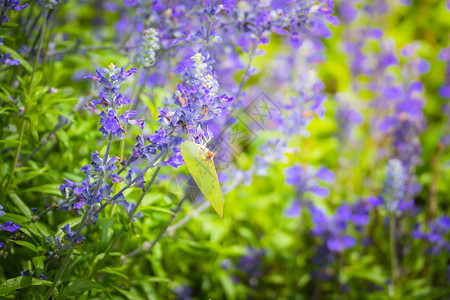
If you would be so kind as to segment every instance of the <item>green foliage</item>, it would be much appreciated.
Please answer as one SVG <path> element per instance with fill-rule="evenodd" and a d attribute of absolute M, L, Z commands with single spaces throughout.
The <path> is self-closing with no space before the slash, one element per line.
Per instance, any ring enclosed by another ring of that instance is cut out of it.
<path fill-rule="evenodd" d="M 289 147 L 298 147 L 301 151 L 289 153 L 267 168 L 267 175 L 254 175 L 250 185 L 238 185 L 226 193 L 224 218 L 220 220 L 210 206 L 202 212 L 200 204 L 185 200 L 187 193 L 174 179 L 180 174 L 189 175 L 185 167 L 161 170 L 162 176 L 171 180 L 159 180 L 145 196 L 139 209 L 145 216 L 131 223 L 123 207 L 116 205 L 105 208 L 96 224 L 83 230 L 86 241 L 76 247 L 67 268 L 52 295 L 56 299 L 173 299 L 176 287 L 191 286 L 197 299 L 443 299 L 450 295 L 447 280 L 449 253 L 434 257 L 424 256 L 426 245 L 411 238 L 410 233 L 416 221 L 426 222 L 432 194 L 438 204 L 435 215 L 450 214 L 450 153 L 438 143 L 449 125 L 442 113 L 443 100 L 437 93 L 445 75 L 445 65 L 435 58 L 441 48 L 449 44 L 450 14 L 442 0 L 414 1 L 411 7 L 395 7 L 380 26 L 401 47 L 416 40 L 420 42 L 420 55 L 432 65 L 430 72 L 422 76 L 427 101 L 424 110 L 429 125 L 419 139 L 423 146 L 422 163 L 415 172 L 423 189 L 414 201 L 427 213 L 399 223 L 399 231 L 405 250 L 401 258 L 402 272 L 394 295 L 390 290 L 389 235 L 384 227 L 385 212 L 372 212 L 368 232 L 374 244 L 370 247 L 359 246 L 341 254 L 325 271 L 332 279 L 320 281 L 311 274 L 318 269 L 312 260 L 320 241 L 308 234 L 312 227 L 310 215 L 304 210 L 298 218 L 286 218 L 285 211 L 296 196 L 295 188 L 286 186 L 283 171 L 295 163 L 316 166 L 324 165 L 335 171 L 336 177 L 329 197 L 322 199 L 312 196 L 313 202 L 332 213 L 344 201 L 354 202 L 361 198 L 382 193 L 386 159 L 380 159 L 378 150 L 384 146 L 373 139 L 369 130 L 370 108 L 362 111 L 366 121 L 354 131 L 355 143 L 342 143 L 337 136 L 338 126 L 335 116 L 337 104 L 329 99 L 324 120 L 315 119 L 308 128 L 310 136 L 307 140 L 297 136 L 290 141 Z M 2 231 L 0 241 L 6 243 L 0 250 L 0 295 L 6 299 L 42 299 L 53 282 L 19 274 L 27 269 L 37 278 L 43 272 L 49 279 L 54 278 L 68 250 L 63 250 L 51 259 L 56 244 L 45 240 L 57 236 L 64 242 L 63 226 L 68 224 L 75 229 L 82 219 L 76 212 L 52 209 L 62 200 L 59 187 L 64 178 L 81 182 L 84 178 L 79 168 L 90 163 L 91 152 L 106 153 L 106 148 L 98 131 L 98 119 L 82 107 L 96 96 L 89 81 L 79 79 L 97 67 L 111 64 L 126 65 L 130 62 L 127 52 L 116 43 L 115 24 L 121 16 L 119 12 L 101 11 L 102 26 L 97 26 L 99 1 L 66 1 L 51 13 L 44 44 L 46 62 L 39 66 L 32 80 L 34 56 L 26 57 L 17 50 L 25 40 L 30 47 L 38 36 L 41 8 L 33 1 L 24 1 L 31 4 L 22 14 L 11 14 L 9 22 L 2 25 L 1 34 L 4 39 L 0 52 L 20 61 L 20 66 L 0 68 L 0 202 L 7 215 L 0 217 L 0 224 L 10 221 L 21 225 L 20 231 L 9 236 Z M 331 99 L 337 93 L 350 91 L 353 80 L 345 52 L 342 48 L 344 25 L 333 29 L 333 37 L 325 41 L 327 61 L 319 65 L 319 74 Z M 174 89 L 173 85 L 151 88 L 144 86 L 139 98 L 145 109 L 147 134 L 157 128 L 157 108 L 165 105 Z M 234 267 L 249 248 L 266 250 L 261 266 L 263 276 L 250 282 L 244 272 Z M 242 170 L 251 169 L 255 156 L 261 155 L 257 147 L 279 133 L 262 134 L 239 154 L 232 154 L 232 162 Z M 268 55 L 256 58 L 254 64 L 261 70 L 269 70 L 277 53 L 291 50 L 275 42 L 263 47 Z M 350 96 L 365 103 L 373 96 L 369 90 Z M 135 141 L 138 131 L 126 134 L 125 148 L 130 150 Z M 140 188 L 125 191 L 124 196 L 135 201 L 141 193 Z M 264 83 L 263 75 L 255 75 L 245 87 Z M 26 19 L 28 15 L 38 22 L 33 28 Z M 119 143 L 113 143 L 111 153 L 119 153 Z M 30 208 L 36 208 L 39 213 L 48 210 L 37 218 Z M 147 183 L 153 172 L 144 175 Z M 244 125 L 244 136 L 251 135 Z M 229 262 L 232 267 L 224 268 L 224 262 Z M 124 89 L 130 88 L 130 82 L 123 85 Z M 59 123 L 61 115 L 67 122 Z M 111 1 L 122 6 L 122 1 Z"/>

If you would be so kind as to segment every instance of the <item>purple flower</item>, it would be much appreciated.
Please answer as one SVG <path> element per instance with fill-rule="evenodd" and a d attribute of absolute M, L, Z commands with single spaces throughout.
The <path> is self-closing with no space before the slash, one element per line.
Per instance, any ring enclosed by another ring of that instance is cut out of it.
<path fill-rule="evenodd" d="M 380 196 L 371 196 L 367 197 L 367 202 L 371 205 L 375 207 L 376 207 L 380 206 L 384 204 L 383 198 L 380 194 Z"/>
<path fill-rule="evenodd" d="M 300 164 L 296 163 L 291 167 L 289 167 L 284 170 L 285 178 L 285 182 L 286 184 L 295 186 L 300 184 L 302 179 L 302 174 L 303 170 Z"/>
<path fill-rule="evenodd" d="M 292 218 L 294 218 L 300 215 L 302 211 L 302 209 L 301 205 L 299 201 L 293 201 L 291 207 L 285 210 L 284 214 L 289 217 Z"/>
<path fill-rule="evenodd" d="M 248 279 L 252 278 L 257 279 L 263 276 L 263 265 L 264 257 L 266 252 L 265 249 L 255 249 L 251 247 L 247 247 L 247 254 L 240 257 L 236 265 L 236 269 L 242 271 L 246 275 Z"/>
<path fill-rule="evenodd" d="M 82 241 L 85 240 L 85 236 L 84 238 L 80 233 L 76 239 L 75 240 L 76 231 L 74 232 L 72 232 L 69 224 L 65 224 L 61 229 L 65 234 L 66 232 L 65 240 L 66 240 L 73 243 L 78 245 L 81 244 Z"/>
<path fill-rule="evenodd" d="M 411 236 L 415 239 L 419 239 L 425 241 L 428 245 L 428 253 L 434 255 L 440 254 L 443 251 L 450 251 L 450 243 L 447 237 L 450 231 L 450 218 L 447 216 L 442 216 L 437 218 L 432 221 L 427 223 L 426 230 L 422 230 L 421 225 L 416 222 L 414 229 Z"/>
<path fill-rule="evenodd" d="M 450 99 L 450 83 L 449 85 L 445 85 L 441 87 L 440 87 L 438 92 L 441 97 L 444 98 Z"/>
<path fill-rule="evenodd" d="M 342 235 L 344 236 L 334 236 L 327 241 L 327 246 L 330 251 L 340 253 L 347 249 L 355 247 L 356 241 L 353 237 L 346 235 Z"/>
<path fill-rule="evenodd" d="M 317 178 L 318 178 L 328 183 L 332 183 L 334 181 L 335 177 L 334 173 L 330 170 L 325 167 L 326 166 L 321 166 L 318 170 L 316 174 Z"/>
<path fill-rule="evenodd" d="M 16 224 L 11 221 L 7 221 L 6 223 L 2 225 L 0 223 L 0 231 L 3 231 L 14 232 L 20 229 L 22 227 L 18 224 Z"/>
<path fill-rule="evenodd" d="M 130 6 L 136 6 L 138 3 L 138 1 L 136 0 L 123 0 L 124 4 Z"/>
<path fill-rule="evenodd" d="M 9 53 L 5 53 L 7 54 L 1 54 L 0 57 L 0 65 L 4 64 L 11 65 L 19 65 L 20 63 L 20 61 L 15 59 L 10 58 L 11 54 Z"/>
<path fill-rule="evenodd" d="M 27 3 L 23 5 L 18 5 L 20 4 L 20 0 L 4 0 L 0 5 L 0 6 L 2 13 L 2 17 L 0 20 L 0 27 L 4 23 L 8 22 L 8 17 L 7 19 L 6 13 L 7 11 L 12 9 L 16 11 L 19 11 L 27 7 L 28 7 L 28 3 Z"/>
<path fill-rule="evenodd" d="M 229 11 L 233 9 L 236 5 L 236 0 L 222 0 L 222 4 L 224 8 L 224 9 Z"/>
<path fill-rule="evenodd" d="M 133 210 L 134 212 L 135 206 L 136 208 L 136 203 L 129 203 L 125 200 L 123 200 L 115 202 L 120 205 L 124 206 L 125 209 L 127 214 L 130 214 Z M 130 220 L 133 222 L 136 221 L 136 218 L 140 218 L 144 216 L 143 215 L 142 212 L 138 212 L 133 215 Z"/>

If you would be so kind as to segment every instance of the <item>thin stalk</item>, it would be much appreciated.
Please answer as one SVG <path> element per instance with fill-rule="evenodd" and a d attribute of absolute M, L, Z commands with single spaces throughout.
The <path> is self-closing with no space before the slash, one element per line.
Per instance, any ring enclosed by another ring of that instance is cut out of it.
<path fill-rule="evenodd" d="M 255 52 L 257 47 L 257 41 L 256 38 L 254 42 L 252 45 L 251 51 L 250 51 L 248 64 L 247 64 L 245 73 L 244 74 L 241 79 L 240 86 L 239 84 L 238 90 L 234 98 L 235 102 L 238 99 L 243 89 L 243 88 L 249 77 L 249 74 L 248 76 L 250 70 L 251 64 L 255 56 Z M 218 136 L 222 136 L 229 127 L 232 124 L 229 124 L 232 118 L 236 118 L 240 114 L 239 112 L 237 116 L 232 114 L 228 117 L 224 123 L 224 127 Z M 208 143 L 207 147 L 211 146 Z M 212 142 L 213 140 L 209 141 Z"/>
<path fill-rule="evenodd" d="M 140 95 L 141 95 L 145 86 L 145 82 L 148 77 L 149 77 L 151 68 L 146 68 L 146 72 L 144 76 L 144 84 L 141 85 L 139 89 L 137 94 L 136 95 L 136 100 L 137 100 L 135 104 L 133 105 L 130 101 L 131 109 L 131 110 L 135 110 L 138 104 L 138 100 L 140 99 Z"/>
<path fill-rule="evenodd" d="M 51 296 L 58 282 L 65 270 L 75 247 L 75 243 L 71 243 L 70 249 L 65 258 L 60 269 L 59 270 L 55 278 L 51 287 L 44 298 L 46 300 L 48 300 Z M 74 239 L 76 241 L 81 232 L 82 228 L 86 225 L 88 218 L 90 208 L 91 207 L 87 206 L 80 224 L 75 234 Z"/>
<path fill-rule="evenodd" d="M 397 264 L 396 243 L 396 239 L 395 216 L 391 214 L 390 219 L 390 248 L 391 264 L 392 280 L 393 294 L 395 297 L 396 290 L 396 286 L 397 268 L 398 268 Z"/>
<path fill-rule="evenodd" d="M 43 142 L 39 144 L 39 146 L 34 148 L 32 152 L 22 161 L 22 164 L 25 165 L 28 161 L 30 159 L 44 146 L 50 141 L 50 139 L 55 132 L 62 128 L 62 127 L 67 123 L 63 121 L 59 121 L 52 131 L 47 135 L 45 139 L 43 139 Z"/>
<path fill-rule="evenodd" d="M 89 280 L 90 278 L 91 280 L 101 266 L 102 267 L 104 262 L 106 261 L 106 257 L 107 258 L 120 237 L 124 230 L 124 228 L 122 227 L 111 242 L 108 247 L 104 253 L 103 258 L 99 263 L 97 263 L 92 271 L 89 276 Z"/>
<path fill-rule="evenodd" d="M 203 56 L 206 50 L 206 48 L 209 43 L 210 34 L 211 30 L 211 21 L 209 17 L 208 17 L 206 33 L 205 45 L 204 46 L 201 53 L 202 55 Z M 214 0 L 212 0 L 211 3 L 211 8 L 215 7 L 214 6 Z"/>
<path fill-rule="evenodd" d="M 28 92 L 30 95 L 31 91 L 34 77 L 36 71 L 42 46 L 43 41 L 45 34 L 45 30 L 47 21 L 48 13 L 49 13 L 48 10 L 45 10 L 44 14 L 44 18 L 43 23 L 40 34 L 40 38 L 39 40 L 38 47 L 32 73 L 31 76 L 29 88 Z"/>
<path fill-rule="evenodd" d="M 161 169 L 161 167 L 157 167 L 152 175 L 151 179 L 150 180 L 147 184 L 144 190 L 141 194 L 133 210 L 130 211 L 127 216 L 129 220 L 130 220 L 141 203 L 144 197 L 156 180 L 156 178 Z M 109 245 L 107 249 L 104 253 L 103 260 L 98 263 L 94 268 L 89 277 L 90 278 L 92 278 L 95 274 L 98 269 L 102 266 L 106 259 L 118 240 L 120 236 L 123 232 L 125 228 L 122 227 L 119 232 L 114 238 Z M 162 161 L 165 159 L 167 152 L 165 152 Z M 120 192 L 115 195 L 119 195 L 122 193 Z M 149 169 L 147 168 L 146 167 L 145 171 Z M 138 177 L 140 176 L 136 176 L 136 180 Z"/>
<path fill-rule="evenodd" d="M 139 66 L 138 72 L 135 78 L 134 79 L 131 96 L 129 106 L 128 104 L 127 110 L 129 110 L 131 106 L 136 88 L 141 74 L 143 69 L 143 67 L 141 66 Z M 120 142 L 120 159 L 122 162 L 123 158 L 125 141 L 125 136 Z"/>
<path fill-rule="evenodd" d="M 72 243 L 68 253 L 64 260 L 62 265 L 57 274 L 53 282 L 52 286 L 46 295 L 44 299 L 47 300 L 51 297 L 52 293 L 58 282 L 65 270 L 75 247 L 75 243 Z M 74 239 L 76 241 L 81 231 L 86 225 L 91 207 L 87 205 L 84 214 L 80 224 L 75 234 Z M 107 162 L 112 142 L 111 135 L 110 131 L 106 152 L 103 161 L 102 165 L 105 166 Z M 99 189 L 103 182 L 103 178 L 100 178 L 94 191 L 92 195 L 96 195 Z"/>
<path fill-rule="evenodd" d="M 48 56 L 48 49 L 51 38 L 52 33 L 56 23 L 56 19 L 60 9 L 60 6 L 56 6 L 58 7 L 49 14 L 49 19 L 52 19 L 53 22 L 51 22 L 49 32 L 49 37 L 46 41 L 44 50 L 42 63 L 44 67 L 45 65 L 45 63 Z M 52 15 L 53 13 L 53 19 L 52 17 L 51 13 Z"/>
<path fill-rule="evenodd" d="M 161 169 L 161 168 L 159 165 L 155 170 L 150 180 L 147 184 L 144 190 L 141 194 L 139 198 L 136 203 L 135 207 L 128 213 L 128 218 L 131 219 L 137 209 L 140 205 L 144 197 L 147 193 L 156 180 L 156 178 L 158 175 Z M 164 161 L 167 154 L 167 152 L 163 155 L 162 161 Z"/>
<path fill-rule="evenodd" d="M 255 56 L 255 52 L 257 47 L 257 41 L 256 38 L 253 44 L 250 52 L 249 60 L 247 65 L 246 70 L 243 76 L 242 77 L 238 90 L 235 96 L 235 100 L 236 98 L 237 100 L 241 93 L 245 83 L 246 83 L 249 77 L 248 73 L 249 73 L 251 67 L 251 63 L 252 63 Z"/>
<path fill-rule="evenodd" d="M 149 243 L 148 241 L 144 242 L 142 246 L 129 253 L 129 254 L 124 257 L 125 260 L 130 258 L 138 254 L 143 251 L 148 252 L 150 252 L 152 249 L 157 243 L 164 235 L 171 224 L 175 219 L 178 213 L 182 206 L 182 204 L 187 197 L 184 197 L 178 204 L 176 209 L 165 226 L 161 229 L 156 238 L 154 239 Z M 137 258 L 128 268 L 129 271 L 140 259 L 141 258 Z"/>
<path fill-rule="evenodd" d="M 19 137 L 19 143 L 17 148 L 15 154 L 14 158 L 12 162 L 9 174 L 6 180 L 7 180 L 5 185 L 4 186 L 4 196 L 6 197 L 7 194 L 9 189 L 9 186 L 14 175 L 14 174 L 18 160 L 20 153 L 23 141 L 24 130 L 25 126 L 25 119 L 22 118 L 20 126 Z"/>

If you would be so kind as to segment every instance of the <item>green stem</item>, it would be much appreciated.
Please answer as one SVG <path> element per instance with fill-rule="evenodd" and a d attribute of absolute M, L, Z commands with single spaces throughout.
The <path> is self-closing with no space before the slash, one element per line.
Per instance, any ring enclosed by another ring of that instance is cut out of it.
<path fill-rule="evenodd" d="M 395 220 L 395 216 L 392 214 L 390 217 L 390 250 L 391 262 L 392 280 L 393 294 L 395 299 L 396 290 L 397 268 L 397 264 L 396 243 L 396 239 L 395 234 L 396 236 Z"/>
<path fill-rule="evenodd" d="M 43 24 L 41 29 L 39 42 L 35 60 L 32 73 L 31 76 L 29 88 L 28 93 L 30 94 L 31 92 L 33 81 L 39 59 L 40 54 L 44 37 L 48 14 L 48 10 L 45 10 Z"/>
<path fill-rule="evenodd" d="M 185 196 L 178 204 L 173 214 L 170 218 L 168 222 L 160 231 L 155 239 L 150 242 L 147 241 L 143 243 L 144 244 L 140 247 L 131 252 L 124 257 L 124 260 L 128 259 L 144 251 L 147 253 L 151 251 L 153 248 L 164 235 L 176 217 L 178 212 L 179 212 L 185 199 L 187 199 Z M 128 270 L 132 270 L 130 269 L 139 262 L 139 261 L 143 256 L 141 255 L 136 259 L 128 266 Z"/>
<path fill-rule="evenodd" d="M 127 216 L 129 221 L 130 220 L 141 203 L 144 197 L 156 180 L 156 178 L 161 169 L 161 167 L 157 167 L 152 175 L 151 179 L 150 180 L 147 184 L 144 191 L 141 194 L 133 210 L 129 212 Z M 118 240 L 120 236 L 123 232 L 125 228 L 122 227 L 119 232 L 114 238 L 109 245 L 107 249 L 104 253 L 103 260 L 98 263 L 94 268 L 89 277 L 90 278 L 92 278 L 95 274 L 98 269 L 102 266 L 106 259 Z M 167 153 L 166 151 L 161 161 L 164 161 Z"/>
<path fill-rule="evenodd" d="M 104 261 L 105 263 L 106 259 L 109 255 L 119 238 L 123 232 L 124 231 L 123 226 L 118 233 L 111 242 L 108 247 L 104 253 L 103 258 L 99 263 L 95 265 L 94 269 L 92 271 L 89 276 L 89 279 L 93 279 L 92 278 L 96 273 L 101 266 L 102 268 Z"/>
<path fill-rule="evenodd" d="M 137 209 L 140 205 L 144 197 L 156 180 L 156 178 L 159 173 L 161 169 L 161 168 L 159 165 L 155 170 L 150 180 L 147 184 L 144 190 L 141 194 L 139 198 L 136 203 L 135 207 L 128 213 L 128 219 L 131 219 Z M 161 161 L 164 161 L 166 156 L 167 156 L 167 152 L 166 152 L 163 157 Z"/>
<path fill-rule="evenodd" d="M 130 101 L 130 102 L 128 105 L 127 110 L 129 110 L 131 106 L 138 82 L 143 69 L 143 67 L 141 66 L 139 66 L 138 72 L 135 78 L 134 79 L 131 96 Z M 120 142 L 120 159 L 122 162 L 123 158 L 125 141 L 125 136 Z"/>
<path fill-rule="evenodd" d="M 58 282 L 65 270 L 67 266 L 75 247 L 75 243 L 73 242 L 72 241 L 69 251 L 66 256 L 63 262 L 61 267 L 58 272 L 55 278 L 51 287 L 44 298 L 46 300 L 48 300 L 51 296 Z M 74 237 L 74 241 L 76 241 L 81 232 L 82 228 L 86 225 L 88 218 L 90 208 L 91 207 L 87 206 L 84 213 L 83 217 L 77 230 Z"/>
<path fill-rule="evenodd" d="M 47 300 L 51 297 L 52 293 L 64 271 L 69 261 L 75 247 L 75 243 L 72 242 L 71 246 L 67 255 L 64 260 L 62 265 L 57 274 L 53 282 L 52 286 L 46 295 L 45 299 Z M 85 226 L 87 222 L 90 210 L 90 206 L 86 206 L 86 208 L 81 222 L 76 232 L 74 237 L 74 241 L 76 241 L 81 231 Z M 102 165 L 105 166 L 107 162 L 112 142 L 111 133 L 109 135 L 107 147 L 105 155 L 103 159 Z M 92 195 L 96 195 L 99 189 L 103 182 L 103 178 L 100 178 L 94 191 Z"/>
<path fill-rule="evenodd" d="M 13 178 L 16 167 L 20 153 L 22 145 L 24 132 L 25 124 L 25 119 L 22 118 L 20 126 L 19 137 L 19 143 L 17 148 L 15 154 L 10 170 L 9 174 L 6 180 L 7 180 L 5 185 L 4 186 L 4 196 L 6 197 L 7 194 L 9 189 L 9 186 Z"/>

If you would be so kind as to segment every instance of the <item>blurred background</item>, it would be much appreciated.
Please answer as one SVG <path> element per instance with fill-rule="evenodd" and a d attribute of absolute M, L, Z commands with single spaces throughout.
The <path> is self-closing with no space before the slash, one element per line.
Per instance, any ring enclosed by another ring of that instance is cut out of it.
<path fill-rule="evenodd" d="M 244 36 L 220 26 L 213 28 L 224 41 L 210 44 L 207 52 L 216 60 L 213 65 L 221 90 L 234 96 L 235 105 L 225 118 L 211 121 L 210 129 L 214 137 L 213 146 L 224 137 L 215 154 L 215 163 L 225 200 L 225 217 L 219 218 L 192 181 L 185 166 L 163 168 L 156 185 L 146 195 L 140 208 L 144 217 L 126 225 L 124 208 L 108 207 L 95 225 L 86 228 L 86 244 L 75 250 L 74 261 L 62 279 L 68 297 L 98 299 L 447 299 L 450 295 L 449 219 L 450 201 L 450 2 L 443 0 L 336 0 L 334 10 L 340 24 L 309 23 L 308 33 L 299 32 L 300 38 L 273 30 L 265 35 L 271 42 L 258 44 L 255 49 L 246 44 Z M 26 227 L 34 207 L 39 212 L 61 200 L 60 186 L 64 178 L 80 182 L 85 178 L 79 169 L 90 162 L 92 152 L 105 153 L 106 147 L 98 131 L 98 119 L 83 106 L 98 96 L 96 86 L 82 77 L 112 63 L 129 68 L 137 65 L 133 57 L 143 26 L 159 29 L 161 44 L 154 65 L 139 73 L 136 99 L 138 115 L 146 119 L 144 130 L 130 129 L 126 136 L 125 149 L 129 156 L 137 135 L 150 136 L 157 127 L 158 107 L 174 106 L 173 94 L 180 77 L 172 69 L 201 48 L 193 35 L 206 24 L 205 18 L 196 17 L 210 2 L 118 1 L 62 1 L 49 12 L 40 71 L 34 80 L 39 99 L 33 102 L 12 78 L 26 78 L 26 71 L 1 66 L 1 173 L 5 178 L 14 155 L 18 131 L 16 125 L 22 104 L 30 121 L 25 133 L 16 178 L 1 203 L 7 215 L 0 217 L 1 223 L 12 220 L 33 233 L 17 232 L 15 239 L 26 241 L 40 247 L 35 251 L 13 242 L 1 249 L 1 281 L 20 275 L 21 270 L 33 269 L 34 255 L 47 256 L 52 247 L 41 237 L 61 235 L 61 226 L 81 219 L 76 211 L 50 211 L 31 227 Z M 37 43 L 42 22 L 42 8 L 33 1 L 20 1 L 30 5 L 21 12 L 8 12 L 9 22 L 2 25 L 0 32 L 3 39 L 2 52 L 15 52 L 32 66 L 32 45 Z M 264 1 L 238 1 L 229 15 L 220 15 L 212 23 L 251 12 L 251 5 L 265 10 Z M 128 226 L 107 258 L 102 256 L 112 238 L 122 226 Z M 272 1 L 273 10 L 293 7 L 303 1 Z M 133 80 L 127 80 L 120 87 L 125 96 L 130 98 Z M 124 194 L 127 199 L 138 199 L 141 190 L 134 189 Z M 54 261 L 47 266 L 45 275 L 52 276 L 58 264 Z M 102 267 L 88 280 L 88 275 L 102 259 Z M 119 143 L 113 143 L 111 153 L 119 153 Z M 35 298 L 42 291 L 36 286 Z"/>

